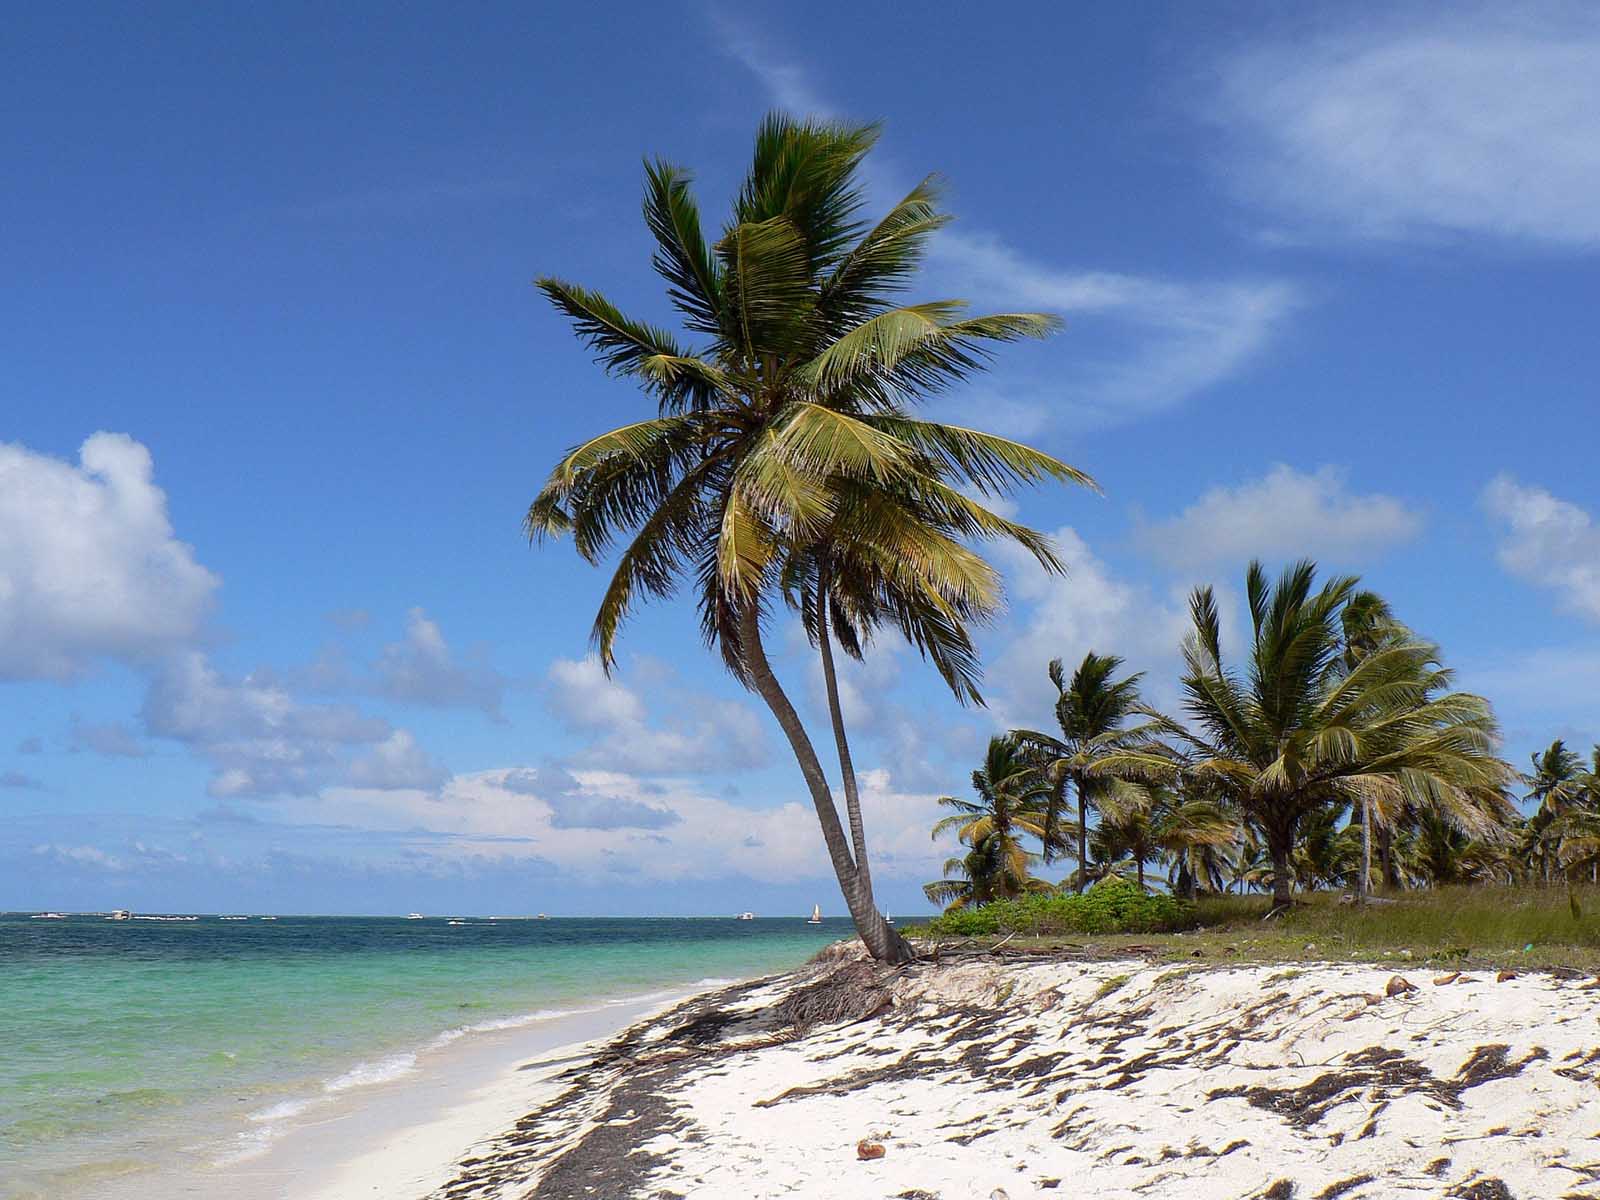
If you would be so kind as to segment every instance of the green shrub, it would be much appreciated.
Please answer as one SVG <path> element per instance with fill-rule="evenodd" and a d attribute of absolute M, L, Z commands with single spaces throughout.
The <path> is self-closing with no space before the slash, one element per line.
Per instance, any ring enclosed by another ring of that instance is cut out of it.
<path fill-rule="evenodd" d="M 940 936 L 985 936 L 1003 933 L 1031 934 L 1157 932 L 1186 928 L 1193 924 L 1193 906 L 1165 893 L 1145 894 L 1132 882 L 1115 878 L 1101 881 L 1082 895 L 1035 893 L 1014 900 L 998 901 L 977 907 L 952 910 L 930 921 L 920 932 Z"/>

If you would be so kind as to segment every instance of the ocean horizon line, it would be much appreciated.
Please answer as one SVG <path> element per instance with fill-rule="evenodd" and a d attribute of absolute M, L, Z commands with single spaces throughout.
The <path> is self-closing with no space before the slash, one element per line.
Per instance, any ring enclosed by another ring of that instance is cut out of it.
<path fill-rule="evenodd" d="M 50 913 L 64 917 L 109 917 L 118 912 L 128 911 L 131 919 L 147 918 L 252 919 L 271 918 L 358 920 L 363 919 L 511 921 L 516 920 L 764 920 L 808 919 L 810 914 L 804 910 L 752 915 L 747 918 L 739 913 L 680 913 L 597 914 L 571 913 L 486 914 L 455 912 L 423 914 L 392 912 L 246 912 L 233 911 L 82 909 L 20 908 L 0 910 L 0 917 L 42 917 Z M 823 921 L 850 921 L 848 913 L 821 916 Z M 936 915 L 936 910 L 928 909 L 906 915 Z"/>

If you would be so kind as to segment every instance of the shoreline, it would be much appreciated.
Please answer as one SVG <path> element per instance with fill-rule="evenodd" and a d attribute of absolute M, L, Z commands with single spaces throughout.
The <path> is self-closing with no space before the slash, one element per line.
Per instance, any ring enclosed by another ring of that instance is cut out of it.
<path fill-rule="evenodd" d="M 666 1012 L 699 994 L 725 987 L 733 980 L 708 979 L 690 985 L 598 1000 L 594 1005 L 510 1019 L 498 1027 L 449 1029 L 423 1046 L 378 1061 L 359 1064 L 323 1088 L 250 1115 L 260 1125 L 238 1132 L 240 1151 L 102 1180 L 82 1193 L 84 1200 L 147 1200 L 153 1194 L 169 1197 L 228 1195 L 229 1200 L 337 1200 L 342 1197 L 425 1195 L 444 1181 L 457 1159 L 475 1143 L 503 1130 L 543 1097 L 549 1076 L 601 1046 L 633 1024 Z M 394 1059 L 413 1060 L 384 1078 Z M 350 1087 L 330 1086 L 362 1074 Z"/>
<path fill-rule="evenodd" d="M 579 1197 L 753 1200 L 782 1196 L 853 1200 L 1086 1197 L 1182 1196 L 1208 1200 L 1457 1196 L 1485 1200 L 1597 1194 L 1595 1090 L 1600 1083 L 1600 990 L 1556 975 L 1445 971 L 1424 966 L 1207 964 L 1176 968 L 1144 961 L 966 959 L 889 971 L 838 957 L 785 974 L 702 991 L 636 1020 L 623 1031 L 546 1058 L 520 1112 L 500 1090 L 416 1130 L 409 1176 L 377 1148 L 301 1200 L 574 1200 Z M 790 1027 L 797 1000 L 852 1009 L 855 1019 Z"/>

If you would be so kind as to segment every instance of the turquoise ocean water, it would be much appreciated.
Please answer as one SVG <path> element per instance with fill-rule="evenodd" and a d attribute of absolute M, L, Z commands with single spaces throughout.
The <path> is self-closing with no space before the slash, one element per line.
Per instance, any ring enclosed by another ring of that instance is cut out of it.
<path fill-rule="evenodd" d="M 0 1198 L 53 1197 L 93 1191 L 94 1182 L 179 1163 L 249 1155 L 279 1122 L 327 1098 L 414 1072 L 419 1055 L 473 1034 L 717 979 L 734 979 L 797 966 L 822 945 L 851 932 L 843 919 L 812 927 L 799 919 L 565 919 L 219 918 L 113 922 L 95 915 L 45 920 L 0 915 Z"/>

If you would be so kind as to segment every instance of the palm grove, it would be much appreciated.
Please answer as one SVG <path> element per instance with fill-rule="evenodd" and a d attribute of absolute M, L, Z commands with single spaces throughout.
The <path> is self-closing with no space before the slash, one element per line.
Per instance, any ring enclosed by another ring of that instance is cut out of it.
<path fill-rule="evenodd" d="M 955 828 L 965 852 L 946 863 L 946 877 L 925 886 L 929 898 L 958 908 L 1040 892 L 1082 891 L 1087 882 L 1132 876 L 1143 890 L 1148 866 L 1157 864 L 1177 895 L 1271 889 L 1274 907 L 1290 903 L 1293 890 L 1348 887 L 1359 900 L 1372 890 L 1468 883 L 1571 882 L 1600 874 L 1600 746 L 1587 764 L 1558 740 L 1521 776 L 1496 755 L 1497 730 L 1487 701 L 1453 689 L 1437 649 L 1396 619 L 1387 603 L 1349 577 L 1317 584 L 1314 564 L 1302 561 L 1274 580 L 1252 563 L 1245 582 L 1249 626 L 1236 658 L 1228 655 L 1214 591 L 1201 587 L 1190 598 L 1191 628 L 1182 647 L 1181 716 L 1166 715 L 1140 702 L 1140 675 L 1118 677 L 1121 659 L 1089 653 L 1068 679 L 1059 660 L 1048 667 L 1058 693 L 1055 731 L 1013 730 L 992 740 L 984 767 L 972 775 L 976 799 L 941 798 L 952 813 L 933 827 L 935 836 Z M 1053 886 L 1033 872 L 1062 857 L 1076 863 L 1075 871 Z M 1533 808 L 1524 818 L 1513 799 L 1520 784 Z"/>
<path fill-rule="evenodd" d="M 914 645 L 961 703 L 982 703 L 974 631 L 998 612 L 1002 581 L 980 549 L 996 539 L 1018 543 L 1051 573 L 1063 567 L 1049 538 L 999 513 L 993 499 L 1042 482 L 1094 486 L 1084 472 L 1017 441 L 917 416 L 922 401 L 982 370 L 998 344 L 1049 335 L 1059 322 L 1043 313 L 969 314 L 959 299 L 905 300 L 931 238 L 947 221 L 930 176 L 875 221 L 867 219 L 859 175 L 877 128 L 772 116 L 760 124 L 749 169 L 718 237 L 709 242 L 685 170 L 659 159 L 646 164 L 643 215 L 682 335 L 627 316 L 597 291 L 554 277 L 536 283 L 609 373 L 633 381 L 653 403 L 654 415 L 583 441 L 556 465 L 525 516 L 530 539 L 569 536 L 586 561 L 612 566 L 591 633 L 600 662 L 610 671 L 621 626 L 640 601 L 692 590 L 702 636 L 736 679 L 759 695 L 783 730 L 814 805 L 830 860 L 861 939 L 876 958 L 899 962 L 913 952 L 880 913 L 873 894 L 866 825 L 839 696 L 835 654 L 860 658 L 884 630 Z M 1244 677 L 1225 669 L 1210 593 L 1196 597 L 1196 634 L 1188 654 L 1189 725 L 1144 711 L 1128 681 L 1111 682 L 1116 660 L 1095 660 L 1062 686 L 1060 737 L 1022 731 L 992 747 L 976 808 L 957 812 L 967 877 L 935 885 L 942 898 L 978 900 L 1035 887 L 1035 857 L 1075 856 L 1079 886 L 1102 862 L 1183 859 L 1185 887 L 1217 884 L 1240 835 L 1265 846 L 1279 895 L 1288 896 L 1288 867 L 1310 828 L 1352 802 L 1385 838 L 1407 812 L 1436 817 L 1461 836 L 1482 837 L 1504 814 L 1504 768 L 1491 756 L 1492 721 L 1483 701 L 1450 693 L 1432 652 L 1378 611 L 1360 637 L 1340 637 L 1355 585 L 1344 580 L 1310 596 L 1310 569 L 1272 589 L 1251 575 L 1257 642 Z M 836 796 L 818 749 L 765 651 L 770 629 L 784 615 L 798 621 L 820 664 L 840 788 Z"/>

